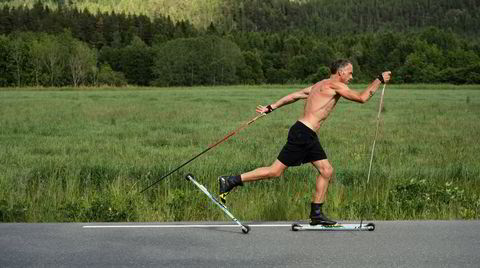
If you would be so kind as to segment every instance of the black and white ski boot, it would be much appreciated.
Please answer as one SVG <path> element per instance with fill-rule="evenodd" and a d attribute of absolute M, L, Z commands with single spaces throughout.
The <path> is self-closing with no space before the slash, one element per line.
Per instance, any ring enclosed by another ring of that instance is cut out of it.
<path fill-rule="evenodd" d="M 311 203 L 311 209 L 310 218 L 311 220 L 310 225 L 314 226 L 317 225 L 334 225 L 338 222 L 328 219 L 322 210 L 323 203 L 318 204 L 314 203 Z"/>
<path fill-rule="evenodd" d="M 243 186 L 243 184 L 240 176 L 220 176 L 218 177 L 219 187 L 219 194 L 221 202 L 225 204 L 226 202 L 226 197 L 234 187 L 239 186 Z"/>

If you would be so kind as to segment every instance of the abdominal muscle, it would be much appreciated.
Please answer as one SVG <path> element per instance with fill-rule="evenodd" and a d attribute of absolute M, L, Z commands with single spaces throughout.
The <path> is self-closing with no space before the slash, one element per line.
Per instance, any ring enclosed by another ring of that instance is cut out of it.
<path fill-rule="evenodd" d="M 330 113 L 334 108 L 340 97 L 331 87 L 332 85 L 328 79 L 321 81 L 314 85 L 310 92 L 305 104 L 304 111 L 304 115 L 298 120 L 314 131 L 316 131 L 319 129 Z"/>

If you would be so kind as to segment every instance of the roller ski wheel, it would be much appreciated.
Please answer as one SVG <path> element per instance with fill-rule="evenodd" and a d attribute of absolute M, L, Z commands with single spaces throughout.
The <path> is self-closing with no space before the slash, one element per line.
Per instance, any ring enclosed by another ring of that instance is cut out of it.
<path fill-rule="evenodd" d="M 373 223 L 368 223 L 366 226 L 369 232 L 370 231 L 374 231 L 375 229 L 375 224 Z"/>
<path fill-rule="evenodd" d="M 294 223 L 291 227 L 292 231 L 298 231 L 301 226 L 300 224 Z"/>
<path fill-rule="evenodd" d="M 247 225 L 242 225 L 242 231 L 244 234 L 248 234 L 250 230 L 250 227 Z"/>

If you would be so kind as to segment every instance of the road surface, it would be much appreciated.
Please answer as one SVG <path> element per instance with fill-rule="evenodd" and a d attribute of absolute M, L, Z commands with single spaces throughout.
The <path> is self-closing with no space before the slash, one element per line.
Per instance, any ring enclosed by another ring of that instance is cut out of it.
<path fill-rule="evenodd" d="M 212 223 L 199 222 L 191 223 L 96 223 L 38 224 L 0 224 L 0 267 L 27 267 L 32 266 L 55 267 L 61 266 L 74 267 L 138 266 L 149 267 L 400 267 L 480 267 L 480 221 L 377 221 L 375 231 L 340 232 L 332 231 L 291 231 L 289 223 L 282 222 L 258 223 L 247 223 L 252 226 L 249 234 L 243 234 L 240 228 L 228 222 Z"/>

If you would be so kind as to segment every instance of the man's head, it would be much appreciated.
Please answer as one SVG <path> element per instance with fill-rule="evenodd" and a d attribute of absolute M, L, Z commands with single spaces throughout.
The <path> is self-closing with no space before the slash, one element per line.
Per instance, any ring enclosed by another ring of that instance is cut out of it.
<path fill-rule="evenodd" d="M 341 59 L 332 63 L 330 67 L 331 74 L 332 76 L 336 76 L 339 80 L 340 81 L 346 84 L 348 84 L 353 78 L 353 66 L 350 60 L 345 59 Z"/>

